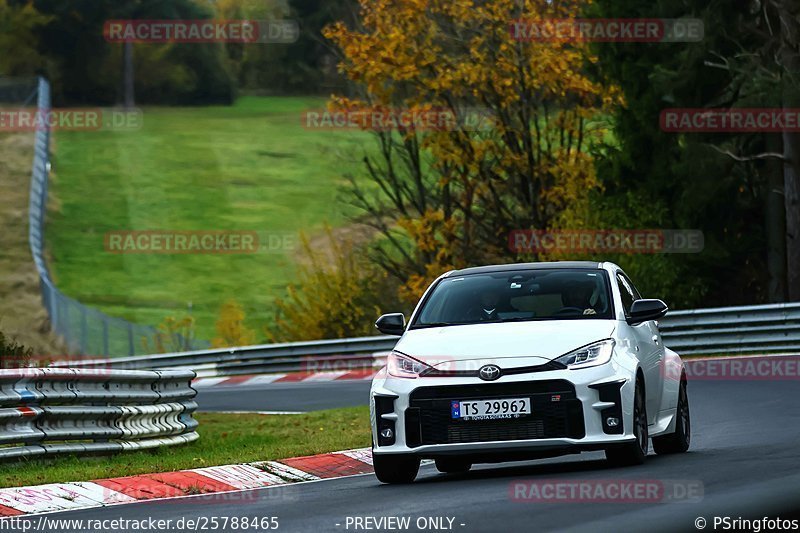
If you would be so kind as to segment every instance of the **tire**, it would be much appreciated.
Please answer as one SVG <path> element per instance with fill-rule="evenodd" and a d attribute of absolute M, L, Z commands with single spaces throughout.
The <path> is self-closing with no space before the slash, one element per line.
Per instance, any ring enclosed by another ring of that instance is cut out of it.
<path fill-rule="evenodd" d="M 470 462 L 457 458 L 444 457 L 435 459 L 435 466 L 439 472 L 447 474 L 454 474 L 465 473 L 470 470 L 472 465 Z"/>
<path fill-rule="evenodd" d="M 374 454 L 373 459 L 374 472 L 380 482 L 390 484 L 405 484 L 413 482 L 417 475 L 420 465 L 420 458 L 412 455 L 400 455 Z"/>
<path fill-rule="evenodd" d="M 676 429 L 674 433 L 658 437 L 653 437 L 653 447 L 655 452 L 660 455 L 666 454 L 683 453 L 689 450 L 691 438 L 691 426 L 689 406 L 687 390 L 687 383 L 684 377 L 681 381 L 679 391 L 678 402 L 676 412 Z"/>
<path fill-rule="evenodd" d="M 634 410 L 632 419 L 633 423 L 633 430 L 637 440 L 634 442 L 605 449 L 606 460 L 613 466 L 633 466 L 642 464 L 647 456 L 649 445 L 648 427 L 645 396 L 643 384 L 641 378 L 637 378 L 636 387 L 634 398 Z"/>

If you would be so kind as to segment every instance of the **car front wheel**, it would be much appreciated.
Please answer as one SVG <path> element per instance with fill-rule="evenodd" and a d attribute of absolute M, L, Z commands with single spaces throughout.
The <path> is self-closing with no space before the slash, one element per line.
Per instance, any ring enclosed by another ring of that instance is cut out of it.
<path fill-rule="evenodd" d="M 420 458 L 412 455 L 405 455 L 373 454 L 373 465 L 375 474 L 380 482 L 390 484 L 400 484 L 413 482 L 417 475 L 420 465 Z"/>
<path fill-rule="evenodd" d="M 654 451 L 658 454 L 684 453 L 689 449 L 691 437 L 691 430 L 689 406 L 686 381 L 682 380 L 680 384 L 677 408 L 676 411 L 676 428 L 675 432 L 671 434 L 653 438 L 653 445 Z"/>
<path fill-rule="evenodd" d="M 608 461 L 615 466 L 631 466 L 643 464 L 648 452 L 649 446 L 648 424 L 647 419 L 644 388 L 641 379 L 637 379 L 634 400 L 634 410 L 632 420 L 633 428 L 633 432 L 636 438 L 634 442 L 605 449 L 605 454 Z"/>

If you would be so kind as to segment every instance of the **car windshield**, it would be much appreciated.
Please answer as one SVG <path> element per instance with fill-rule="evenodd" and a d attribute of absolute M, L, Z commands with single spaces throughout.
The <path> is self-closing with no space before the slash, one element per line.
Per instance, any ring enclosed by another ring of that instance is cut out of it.
<path fill-rule="evenodd" d="M 548 270 L 524 270 L 473 274 L 441 280 L 426 299 L 418 316 L 411 327 L 416 328 L 485 323 L 540 320 L 609 319 L 613 317 L 607 274 L 601 270 L 580 270 L 552 269 Z"/>

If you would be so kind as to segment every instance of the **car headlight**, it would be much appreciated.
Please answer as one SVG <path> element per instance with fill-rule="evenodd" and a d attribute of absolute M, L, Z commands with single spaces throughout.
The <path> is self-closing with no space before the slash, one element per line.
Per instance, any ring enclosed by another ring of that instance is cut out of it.
<path fill-rule="evenodd" d="M 388 374 L 394 377 L 413 379 L 417 378 L 423 372 L 433 367 L 414 358 L 396 351 L 392 351 L 387 358 L 387 368 Z"/>
<path fill-rule="evenodd" d="M 607 339 L 580 348 L 555 359 L 555 361 L 563 364 L 570 369 L 575 369 L 591 367 L 602 365 L 610 361 L 615 344 L 614 339 Z"/>

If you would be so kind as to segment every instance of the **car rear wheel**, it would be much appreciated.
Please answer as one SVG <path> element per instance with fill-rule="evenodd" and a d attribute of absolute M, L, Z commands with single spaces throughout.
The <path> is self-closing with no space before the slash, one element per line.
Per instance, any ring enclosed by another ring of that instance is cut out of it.
<path fill-rule="evenodd" d="M 676 414 L 676 428 L 675 432 L 671 434 L 653 438 L 653 445 L 654 451 L 658 454 L 684 453 L 689 449 L 691 437 L 691 428 L 689 407 L 686 381 L 682 380 L 680 384 Z"/>
<path fill-rule="evenodd" d="M 633 427 L 633 432 L 636 438 L 634 442 L 605 449 L 605 454 L 608 461 L 614 466 L 631 466 L 643 464 L 648 452 L 649 446 L 648 424 L 647 419 L 644 388 L 640 377 L 636 383 L 636 388 L 634 398 L 634 410 L 632 419 Z"/>
<path fill-rule="evenodd" d="M 412 455 L 399 455 L 373 454 L 373 465 L 375 474 L 379 481 L 389 484 L 400 484 L 413 482 L 417 475 L 420 465 L 420 458 Z"/>
<path fill-rule="evenodd" d="M 435 464 L 438 471 L 442 473 L 452 474 L 465 473 L 469 471 L 472 465 L 470 462 L 456 458 L 444 457 L 435 459 Z"/>

